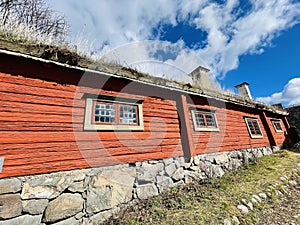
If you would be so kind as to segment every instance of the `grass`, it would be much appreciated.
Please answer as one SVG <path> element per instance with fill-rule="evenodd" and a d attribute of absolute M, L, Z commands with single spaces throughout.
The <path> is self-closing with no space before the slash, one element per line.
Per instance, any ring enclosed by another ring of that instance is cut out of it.
<path fill-rule="evenodd" d="M 265 202 L 258 204 L 252 212 L 246 216 L 241 215 L 240 211 L 235 207 L 240 204 L 242 199 L 250 200 L 252 194 L 258 194 L 265 191 L 269 185 L 278 182 L 280 177 L 292 171 L 300 161 L 300 157 L 290 151 L 285 150 L 263 158 L 259 162 L 246 165 L 241 169 L 225 175 L 221 178 L 216 178 L 205 180 L 198 184 L 193 184 L 175 188 L 164 194 L 143 201 L 136 205 L 130 207 L 118 218 L 113 219 L 107 224 L 125 224 L 130 225 L 149 224 L 200 224 L 223 224 L 224 218 L 232 218 L 235 214 L 243 224 L 255 224 L 257 220 L 257 214 L 262 210 L 267 210 L 270 204 L 276 204 L 280 199 L 274 195 Z"/>

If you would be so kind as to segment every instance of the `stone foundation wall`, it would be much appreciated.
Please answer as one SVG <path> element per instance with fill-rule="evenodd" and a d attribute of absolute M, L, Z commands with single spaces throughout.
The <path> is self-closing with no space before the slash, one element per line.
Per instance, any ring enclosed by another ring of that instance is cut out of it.
<path fill-rule="evenodd" d="M 0 225 L 36 225 L 40 224 L 71 225 L 78 225 L 97 224 L 102 222 L 123 208 L 131 202 L 150 197 L 163 192 L 174 186 L 212 177 L 222 177 L 224 173 L 240 167 L 242 164 L 247 163 L 251 160 L 270 154 L 279 149 L 279 147 L 263 147 L 265 148 L 250 149 L 220 153 L 214 153 L 198 155 L 187 161 L 182 157 L 148 161 L 114 166 L 70 171 L 39 175 L 4 179 L 0 179 Z"/>

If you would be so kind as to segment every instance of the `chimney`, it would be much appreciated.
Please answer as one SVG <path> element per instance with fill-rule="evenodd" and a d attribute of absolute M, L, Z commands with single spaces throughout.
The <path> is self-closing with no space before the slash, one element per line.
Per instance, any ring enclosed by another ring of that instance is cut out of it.
<path fill-rule="evenodd" d="M 201 87 L 207 89 L 211 88 L 210 87 L 209 75 L 208 74 L 210 70 L 201 66 L 199 66 L 188 75 L 192 78 L 193 83 L 191 84 L 196 87 Z"/>
<path fill-rule="evenodd" d="M 240 84 L 235 86 L 236 89 L 237 87 L 239 95 L 242 97 L 247 98 L 252 100 L 253 99 L 249 88 L 249 83 L 245 82 L 244 82 Z"/>

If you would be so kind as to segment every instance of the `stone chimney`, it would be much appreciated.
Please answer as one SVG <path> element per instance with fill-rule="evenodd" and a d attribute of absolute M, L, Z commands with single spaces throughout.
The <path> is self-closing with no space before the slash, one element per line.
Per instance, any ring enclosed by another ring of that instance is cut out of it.
<path fill-rule="evenodd" d="M 188 75 L 192 78 L 193 83 L 191 84 L 196 87 L 201 87 L 207 89 L 211 88 L 210 87 L 209 75 L 208 74 L 210 70 L 201 66 L 199 66 Z"/>
<path fill-rule="evenodd" d="M 253 99 L 249 88 L 249 83 L 245 82 L 244 82 L 240 84 L 235 86 L 236 89 L 237 87 L 239 95 L 242 97 L 247 98 L 252 100 Z"/>

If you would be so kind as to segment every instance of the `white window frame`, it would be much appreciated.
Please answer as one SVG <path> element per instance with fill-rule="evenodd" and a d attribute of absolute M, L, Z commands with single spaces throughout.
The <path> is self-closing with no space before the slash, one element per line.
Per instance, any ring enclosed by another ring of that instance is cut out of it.
<path fill-rule="evenodd" d="M 282 127 L 281 120 L 276 119 L 272 119 L 271 121 L 273 126 L 276 133 L 284 133 L 284 131 Z M 275 123 L 279 123 L 281 128 L 281 130 L 278 130 L 275 125 Z"/>
<path fill-rule="evenodd" d="M 110 131 L 114 130 L 119 131 L 144 131 L 143 112 L 142 103 L 131 102 L 115 100 L 111 100 L 95 98 L 86 98 L 85 116 L 84 123 L 84 130 L 88 131 L 105 130 Z M 106 124 L 92 123 L 94 114 L 94 106 L 93 101 L 100 102 L 127 105 L 136 106 L 138 110 L 138 118 L 136 118 L 138 121 L 137 125 L 121 124 Z"/>
<path fill-rule="evenodd" d="M 243 118 L 245 119 L 245 122 L 249 133 L 251 138 L 263 138 L 263 135 L 262 130 L 260 126 L 258 118 L 247 117 Z M 262 135 L 253 134 L 252 135 L 251 130 L 248 123 L 248 120 L 252 120 L 256 121 L 261 134 Z"/>
<path fill-rule="evenodd" d="M 219 128 L 217 119 L 215 111 L 204 110 L 200 109 L 191 109 L 192 119 L 195 132 L 196 131 L 201 131 L 218 132 L 219 130 Z M 200 127 L 197 125 L 196 114 L 197 113 L 205 114 L 210 115 L 212 115 L 214 119 L 216 127 Z"/>

